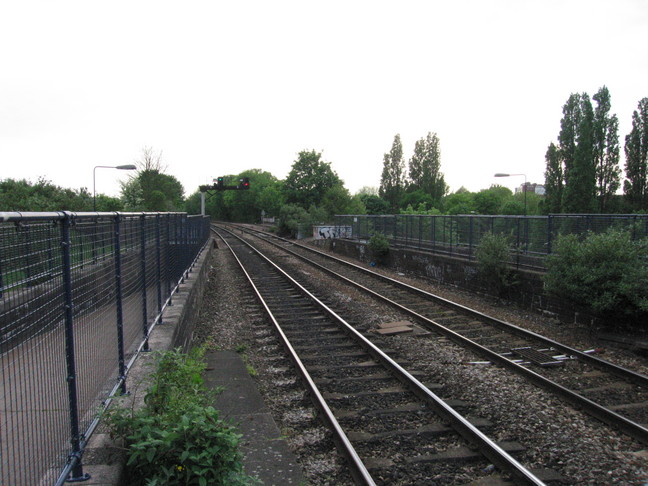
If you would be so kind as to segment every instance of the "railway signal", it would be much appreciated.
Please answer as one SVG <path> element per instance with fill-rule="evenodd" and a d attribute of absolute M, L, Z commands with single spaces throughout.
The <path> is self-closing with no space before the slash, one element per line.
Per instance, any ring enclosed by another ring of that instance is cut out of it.
<path fill-rule="evenodd" d="M 199 187 L 201 195 L 201 214 L 205 216 L 205 194 L 206 192 L 210 198 L 212 196 L 209 191 L 241 190 L 248 190 L 250 187 L 249 177 L 243 177 L 239 179 L 239 184 L 235 186 L 233 185 L 225 185 L 224 176 L 219 176 L 214 180 L 214 184 L 210 185 L 200 185 Z"/>
<path fill-rule="evenodd" d="M 249 190 L 250 186 L 249 178 L 247 177 L 240 178 L 238 185 L 225 185 L 224 177 L 218 177 L 213 185 L 204 185 L 198 186 L 201 192 L 215 191 L 236 190 Z"/>

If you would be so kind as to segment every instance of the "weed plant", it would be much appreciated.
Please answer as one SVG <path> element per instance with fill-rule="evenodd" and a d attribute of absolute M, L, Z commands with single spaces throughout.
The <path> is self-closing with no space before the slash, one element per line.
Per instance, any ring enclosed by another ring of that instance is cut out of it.
<path fill-rule="evenodd" d="M 375 262 L 382 264 L 386 262 L 387 257 L 389 253 L 389 241 L 385 235 L 381 233 L 374 233 L 370 238 L 368 244 L 371 256 Z"/>
<path fill-rule="evenodd" d="M 475 251 L 475 257 L 477 264 L 479 274 L 482 281 L 500 297 L 505 297 L 509 290 L 516 282 L 513 273 L 508 264 L 510 253 L 510 242 L 508 237 L 502 234 L 495 234 L 487 231 L 482 237 L 480 242 Z"/>
<path fill-rule="evenodd" d="M 220 420 L 218 411 L 211 406 L 213 395 L 206 390 L 202 377 L 205 367 L 203 350 L 199 349 L 187 355 L 177 350 L 158 354 L 151 385 L 141 409 L 118 407 L 110 412 L 108 419 L 113 436 L 123 439 L 127 450 L 126 483 L 133 486 L 190 485 L 206 486 L 219 485 L 235 486 L 252 484 L 253 480 L 244 474 L 238 447 L 240 438 L 233 427 Z"/>

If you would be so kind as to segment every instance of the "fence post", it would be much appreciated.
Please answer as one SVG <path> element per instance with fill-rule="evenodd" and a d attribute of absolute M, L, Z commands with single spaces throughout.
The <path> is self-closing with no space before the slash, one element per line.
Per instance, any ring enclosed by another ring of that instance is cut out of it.
<path fill-rule="evenodd" d="M 68 393 L 70 422 L 71 442 L 72 450 L 68 457 L 69 461 L 74 462 L 68 481 L 83 481 L 90 478 L 89 474 L 84 474 L 81 462 L 81 448 L 79 426 L 79 418 L 76 379 L 73 319 L 73 302 L 71 268 L 71 241 L 70 234 L 71 216 L 68 212 L 62 220 L 61 231 L 62 267 L 64 290 L 65 344 Z"/>
<path fill-rule="evenodd" d="M 167 269 L 167 287 L 168 305 L 171 306 L 173 305 L 172 299 L 171 284 L 171 265 L 173 260 L 173 262 L 177 261 L 177 258 L 171 258 L 171 214 L 167 214 L 166 234 L 167 238 L 166 264 L 165 266 Z"/>
<path fill-rule="evenodd" d="M 147 297 L 147 284 L 146 261 L 146 215 L 143 213 L 140 217 L 140 249 L 141 271 L 142 310 L 142 326 L 144 342 L 143 347 L 143 351 L 149 351 L 147 322 L 148 320 Z"/>
<path fill-rule="evenodd" d="M 159 212 L 156 216 L 156 268 L 157 290 L 157 301 L 158 323 L 162 325 L 162 284 L 161 261 L 161 227 L 160 229 L 161 221 Z"/>
<path fill-rule="evenodd" d="M 550 213 L 547 217 L 547 255 L 551 254 L 552 252 L 552 241 L 553 221 L 553 217 Z"/>
<path fill-rule="evenodd" d="M 422 225 L 423 220 L 423 216 L 418 216 L 418 238 L 419 242 L 418 244 L 418 248 L 421 249 L 422 243 L 422 239 L 423 223 Z"/>
<path fill-rule="evenodd" d="M 122 286 L 121 270 L 121 240 L 120 236 L 121 224 L 121 216 L 117 213 L 114 220 L 114 249 L 115 271 L 116 308 L 117 339 L 118 353 L 118 368 L 120 384 L 120 392 L 126 395 L 125 370 L 124 343 L 123 320 Z"/>
<path fill-rule="evenodd" d="M 434 215 L 430 217 L 432 218 L 431 223 L 432 221 L 431 227 L 431 231 L 432 251 L 436 251 L 436 224 L 437 216 Z"/>
<path fill-rule="evenodd" d="M 2 262 L 2 246 L 0 246 L 0 298 L 4 297 L 3 296 L 3 292 L 4 286 L 3 281 Z"/>
<path fill-rule="evenodd" d="M 469 255 L 469 260 L 472 260 L 473 250 L 473 232 L 474 216 L 468 216 L 469 218 L 469 233 L 468 244 L 469 250 L 468 257 Z"/>
<path fill-rule="evenodd" d="M 516 250 L 517 248 L 516 255 L 516 262 L 517 268 L 519 268 L 520 262 L 520 240 L 521 236 L 520 223 L 520 217 L 516 217 L 517 223 L 517 235 Z"/>
<path fill-rule="evenodd" d="M 25 243 L 25 260 L 26 264 L 25 267 L 26 287 L 32 287 L 34 284 L 32 280 L 32 267 L 33 257 L 31 247 L 31 243 L 30 226 L 28 222 L 24 227 Z M 20 232 L 20 225 L 18 229 Z"/>

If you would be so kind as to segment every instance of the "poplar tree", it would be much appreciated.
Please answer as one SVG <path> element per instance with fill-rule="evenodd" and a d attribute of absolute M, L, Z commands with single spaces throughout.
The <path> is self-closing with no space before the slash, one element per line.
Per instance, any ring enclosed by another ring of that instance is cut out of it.
<path fill-rule="evenodd" d="M 443 174 L 440 171 L 440 142 L 436 133 L 429 132 L 424 140 L 423 138 L 415 142 L 414 153 L 409 162 L 409 176 L 413 190 L 420 189 L 425 193 L 430 195 L 435 203 L 438 203 L 447 192 L 447 186 L 445 183 Z"/>
<path fill-rule="evenodd" d="M 589 213 L 595 208 L 596 172 L 594 161 L 593 143 L 594 113 L 589 96 L 584 92 L 582 95 L 571 95 L 564 109 L 565 118 L 559 138 L 561 144 L 560 148 L 564 166 L 564 188 L 562 202 L 562 211 L 569 213 Z"/>
<path fill-rule="evenodd" d="M 644 210 L 648 209 L 648 98 L 643 98 L 638 104 L 638 110 L 633 111 L 632 122 L 632 129 L 625 139 L 625 148 L 626 162 L 625 166 L 626 178 L 624 185 L 624 192 L 631 205 L 637 210 Z"/>
<path fill-rule="evenodd" d="M 383 168 L 379 190 L 379 195 L 389 203 L 393 211 L 398 211 L 400 199 L 404 191 L 405 181 L 405 166 L 403 156 L 402 142 L 399 134 L 396 134 L 390 152 L 384 154 L 383 161 Z"/>
<path fill-rule="evenodd" d="M 592 98 L 598 103 L 594 113 L 593 136 L 593 150 L 596 175 L 596 194 L 598 209 L 601 213 L 606 212 L 607 207 L 610 200 L 620 186 L 618 126 L 618 119 L 615 113 L 611 117 L 609 113 L 611 106 L 610 95 L 607 87 L 603 86 Z"/>
<path fill-rule="evenodd" d="M 551 141 L 545 156 L 546 163 L 545 178 L 545 212 L 550 213 L 560 213 L 562 206 L 563 180 L 563 174 L 562 161 L 559 148 Z"/>

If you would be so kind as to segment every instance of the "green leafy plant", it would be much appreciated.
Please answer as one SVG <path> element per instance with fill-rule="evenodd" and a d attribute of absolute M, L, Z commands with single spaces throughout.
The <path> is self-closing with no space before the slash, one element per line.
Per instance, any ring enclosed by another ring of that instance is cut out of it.
<path fill-rule="evenodd" d="M 381 233 L 374 233 L 371 237 L 368 243 L 368 247 L 370 251 L 371 256 L 376 263 L 384 263 L 386 260 L 389 253 L 389 242 L 385 235 Z"/>
<path fill-rule="evenodd" d="M 505 235 L 486 232 L 482 237 L 480 242 L 475 251 L 475 257 L 477 264 L 480 277 L 488 287 L 496 291 L 498 296 L 503 297 L 505 294 L 515 282 L 514 275 L 508 264 L 510 249 L 509 239 Z"/>
<path fill-rule="evenodd" d="M 557 241 L 556 252 L 547 259 L 547 273 L 545 277 L 545 289 L 550 293 L 605 317 L 620 316 L 630 319 L 644 317 L 648 312 L 648 267 L 646 263 L 646 252 L 648 246 L 646 241 L 633 241 L 629 232 L 616 229 L 610 229 L 604 233 L 599 234 L 589 233 L 583 240 L 572 234 L 559 237 Z"/>
<path fill-rule="evenodd" d="M 146 396 L 144 408 L 137 410 L 121 407 L 111 411 L 108 420 L 113 436 L 123 439 L 127 452 L 126 476 L 129 485 L 199 485 L 250 485 L 253 480 L 244 474 L 238 447 L 240 436 L 233 427 L 220 420 L 218 411 L 209 405 L 212 395 L 205 389 L 202 376 L 205 367 L 202 349 L 187 356 L 176 350 L 159 354 L 151 385 Z"/>

